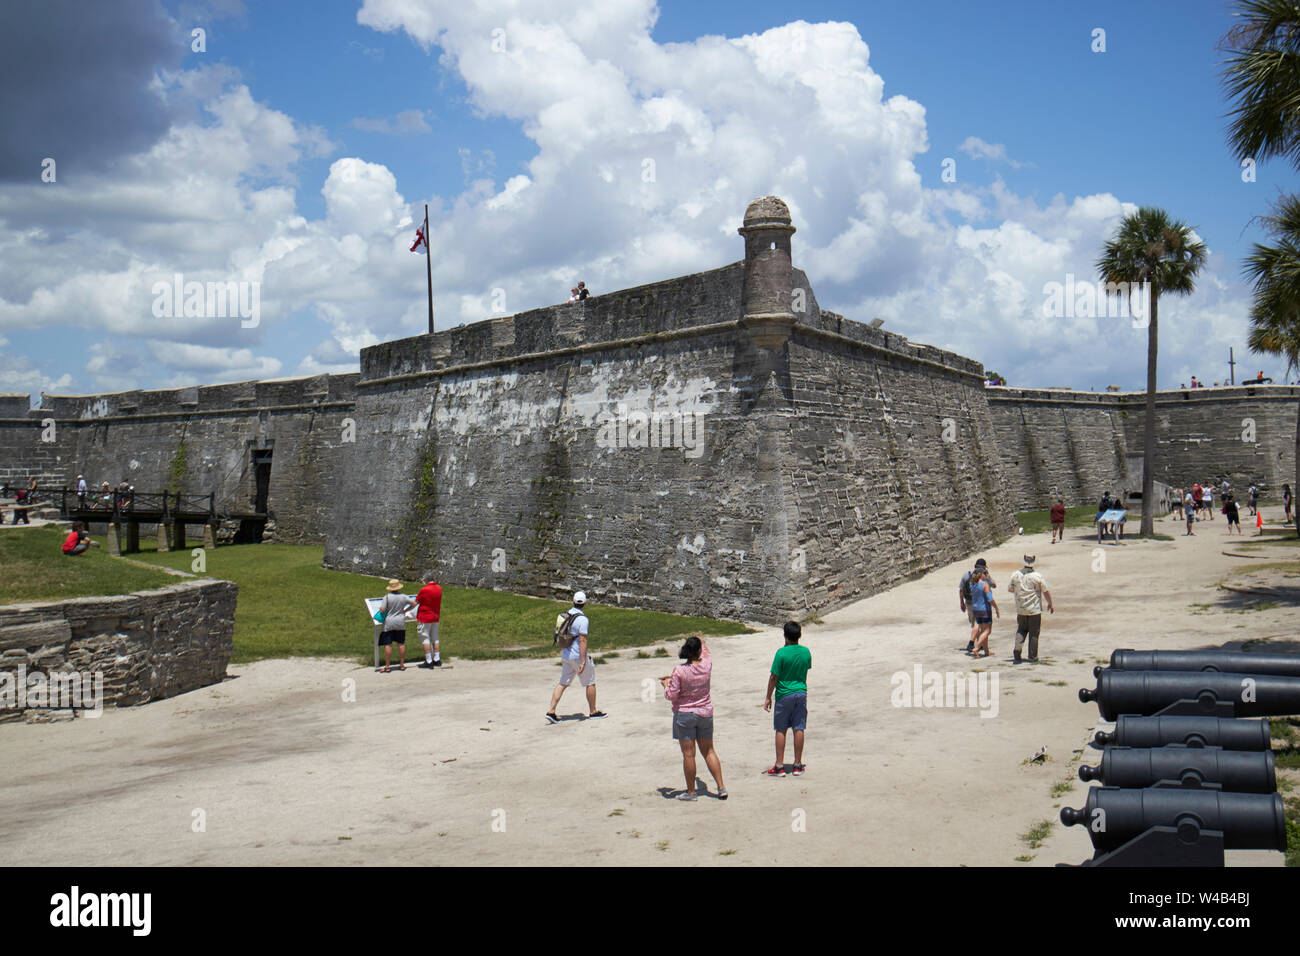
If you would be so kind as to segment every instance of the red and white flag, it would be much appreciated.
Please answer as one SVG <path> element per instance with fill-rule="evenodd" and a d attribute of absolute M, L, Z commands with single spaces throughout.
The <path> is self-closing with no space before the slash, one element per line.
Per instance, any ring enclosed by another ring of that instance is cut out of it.
<path fill-rule="evenodd" d="M 427 233 L 427 221 L 418 228 L 415 241 L 410 248 L 410 252 L 422 254 L 428 252 Z"/>

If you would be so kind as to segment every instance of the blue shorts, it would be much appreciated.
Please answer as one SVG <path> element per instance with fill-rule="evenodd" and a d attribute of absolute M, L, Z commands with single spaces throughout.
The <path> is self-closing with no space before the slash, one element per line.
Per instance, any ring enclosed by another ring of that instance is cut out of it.
<path fill-rule="evenodd" d="M 992 621 L 992 617 L 991 612 L 986 611 L 984 612 L 975 612 L 975 624 L 990 624 Z"/>
<path fill-rule="evenodd" d="M 783 732 L 789 729 L 800 730 L 805 730 L 807 717 L 806 693 L 791 693 L 777 700 L 774 707 L 774 728 L 776 732 Z"/>

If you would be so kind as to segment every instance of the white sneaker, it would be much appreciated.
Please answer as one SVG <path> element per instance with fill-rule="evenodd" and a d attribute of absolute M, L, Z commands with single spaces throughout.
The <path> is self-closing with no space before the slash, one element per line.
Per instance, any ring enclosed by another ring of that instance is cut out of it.
<path fill-rule="evenodd" d="M 694 801 L 698 799 L 696 793 L 684 791 L 677 796 L 677 799 L 683 801 Z"/>

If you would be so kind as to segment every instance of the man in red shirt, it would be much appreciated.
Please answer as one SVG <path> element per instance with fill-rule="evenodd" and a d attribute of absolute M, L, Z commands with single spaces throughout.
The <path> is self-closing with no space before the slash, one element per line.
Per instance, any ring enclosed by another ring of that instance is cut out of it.
<path fill-rule="evenodd" d="M 442 593 L 442 588 L 434 581 L 435 575 L 430 571 L 424 577 L 424 585 L 415 597 L 418 606 L 417 619 L 417 631 L 424 647 L 426 661 L 420 667 L 429 669 L 441 667 L 440 648 L 438 636 Z"/>
<path fill-rule="evenodd" d="M 1066 511 L 1063 500 L 1059 499 L 1052 506 L 1050 510 L 1050 520 L 1052 528 L 1052 544 L 1056 543 L 1058 539 L 1058 534 L 1061 541 L 1064 542 L 1064 534 L 1066 515 Z"/>

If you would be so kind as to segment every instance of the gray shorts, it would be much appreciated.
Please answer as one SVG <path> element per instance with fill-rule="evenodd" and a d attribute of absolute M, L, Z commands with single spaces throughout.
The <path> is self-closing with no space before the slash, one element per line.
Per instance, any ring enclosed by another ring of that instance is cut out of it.
<path fill-rule="evenodd" d="M 417 624 L 417 632 L 422 643 L 438 643 L 438 638 L 439 622 L 422 622 Z"/>
<path fill-rule="evenodd" d="M 800 730 L 805 730 L 807 717 L 806 698 L 806 693 L 791 693 L 777 700 L 773 709 L 775 731 L 779 733 L 789 729 Z"/>
<path fill-rule="evenodd" d="M 678 712 L 673 714 L 673 739 L 678 740 L 713 739 L 713 717 L 689 713 Z"/>

